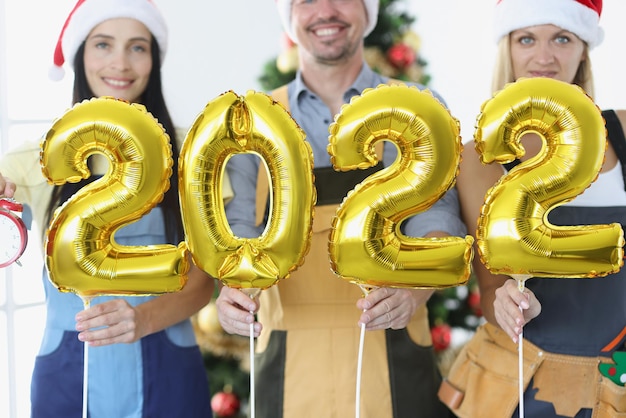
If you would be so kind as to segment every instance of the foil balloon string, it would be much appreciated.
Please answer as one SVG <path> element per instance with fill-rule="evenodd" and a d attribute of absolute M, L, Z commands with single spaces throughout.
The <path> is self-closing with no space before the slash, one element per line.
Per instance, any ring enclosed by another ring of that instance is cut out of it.
<path fill-rule="evenodd" d="M 334 169 L 344 171 L 371 167 L 378 162 L 374 145 L 379 141 L 391 141 L 399 149 L 399 158 L 390 166 L 366 178 L 350 192 L 339 207 L 333 220 L 329 241 L 329 252 L 332 268 L 338 276 L 361 287 L 365 295 L 373 288 L 384 286 L 402 288 L 444 288 L 464 284 L 469 279 L 473 240 L 472 236 L 460 237 L 422 238 L 406 236 L 399 231 L 402 221 L 431 207 L 453 186 L 459 169 L 461 145 L 458 122 L 430 92 L 400 84 L 396 85 L 381 85 L 374 89 L 367 89 L 344 106 L 329 128 L 330 133 L 328 149 Z M 360 363 L 357 370 L 356 418 L 360 417 Z M 365 329 L 362 325 L 359 353 L 360 362 Z"/>
<path fill-rule="evenodd" d="M 491 273 L 509 275 L 517 281 L 519 290 L 523 293 L 526 279 L 539 276 L 543 279 L 567 277 L 574 278 L 586 278 L 601 277 L 618 271 L 623 264 L 623 232 L 620 224 L 573 226 L 554 226 L 548 220 L 548 213 L 555 207 L 570 201 L 583 192 L 597 177 L 603 163 L 606 146 L 606 131 L 601 112 L 589 96 L 578 86 L 548 78 L 525 78 L 509 84 L 483 104 L 477 122 L 474 140 L 482 163 L 507 163 L 524 156 L 525 151 L 520 140 L 526 132 L 536 133 L 545 141 L 538 154 L 523 162 L 506 174 L 488 191 L 481 209 L 476 234 L 479 254 L 484 265 Z M 519 377 L 519 403 L 520 417 L 524 415 L 523 354 L 523 333 L 518 338 Z"/>
<path fill-rule="evenodd" d="M 255 418 L 256 414 L 256 401 L 255 380 L 255 365 L 254 356 L 255 352 L 254 335 L 254 325 L 252 322 L 249 326 L 249 350 L 250 372 L 250 394 L 249 398 L 250 412 L 250 418 Z M 261 289 L 247 288 L 242 290 L 253 300 L 261 293 Z M 250 314 L 254 315 L 254 311 L 250 311 Z"/>
<path fill-rule="evenodd" d="M 313 154 L 303 132 L 285 109 L 266 94 L 250 91 L 243 97 L 229 90 L 207 104 L 190 129 L 182 146 L 179 167 L 180 193 L 186 239 L 196 265 L 227 286 L 240 289 L 254 299 L 263 290 L 275 285 L 302 264 L 304 257 L 308 251 L 312 230 L 313 211 L 316 195 L 313 183 Z M 256 153 L 267 167 L 271 181 L 270 217 L 261 236 L 253 238 L 237 238 L 232 232 L 225 214 L 221 193 L 223 177 L 227 162 L 235 154 Z M 250 324 L 250 402 L 251 418 L 255 417 L 254 350 L 254 329 Z"/>
<path fill-rule="evenodd" d="M 363 360 L 364 342 L 366 330 L 365 328 L 365 324 L 361 324 L 360 331 L 359 345 L 358 350 L 357 365 L 356 388 L 355 415 L 356 418 L 360 417 L 360 399 L 362 380 L 362 368 Z M 358 285 L 362 292 L 365 297 L 372 291 L 378 287 L 373 287 L 361 285 Z"/>
<path fill-rule="evenodd" d="M 523 369 L 524 365 L 523 346 L 523 327 L 522 332 L 518 338 L 518 391 L 519 403 L 518 405 L 519 417 L 522 418 L 525 416 L 524 395 L 524 389 Z M 516 274 L 512 274 L 511 276 L 517 283 L 517 287 L 519 291 L 523 293 L 525 288 L 525 284 L 526 280 L 530 279 L 532 275 Z M 520 306 L 519 310 L 523 315 L 523 310 Z"/>
<path fill-rule="evenodd" d="M 83 395 L 82 414 L 82 418 L 88 418 L 88 393 L 89 369 L 88 365 L 89 359 L 89 344 L 85 341 L 83 344 Z M 91 303 L 91 297 L 86 296 L 81 298 L 83 302 L 84 309 L 89 308 Z"/>

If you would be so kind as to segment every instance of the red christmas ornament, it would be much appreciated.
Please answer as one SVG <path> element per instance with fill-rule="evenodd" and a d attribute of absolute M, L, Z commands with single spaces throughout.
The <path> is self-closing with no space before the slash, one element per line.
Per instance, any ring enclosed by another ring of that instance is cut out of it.
<path fill-rule="evenodd" d="M 443 351 L 449 347 L 451 342 L 451 327 L 447 324 L 439 324 L 431 328 L 431 335 L 433 343 L 434 350 L 437 352 Z"/>
<path fill-rule="evenodd" d="M 392 65 L 397 68 L 401 70 L 405 69 L 415 62 L 416 58 L 416 52 L 409 46 L 403 43 L 397 43 L 388 49 L 387 54 L 387 58 Z"/>
<path fill-rule="evenodd" d="M 214 413 L 220 418 L 230 418 L 235 416 L 239 412 L 240 406 L 240 401 L 238 397 L 233 393 L 229 391 L 222 391 L 217 393 L 212 397 L 211 402 L 211 407 Z"/>
<path fill-rule="evenodd" d="M 468 305 L 473 311 L 477 316 L 482 316 L 482 311 L 480 301 L 480 295 L 478 291 L 473 291 L 469 293 L 467 301 Z"/>

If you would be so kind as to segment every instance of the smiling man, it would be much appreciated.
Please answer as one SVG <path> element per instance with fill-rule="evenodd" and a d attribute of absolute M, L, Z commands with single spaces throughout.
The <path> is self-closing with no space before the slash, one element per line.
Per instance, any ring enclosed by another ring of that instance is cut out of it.
<path fill-rule="evenodd" d="M 223 287 L 217 302 L 220 320 L 227 332 L 249 336 L 250 323 L 254 324 L 258 355 L 256 372 L 257 416 L 261 418 L 304 417 L 342 418 L 355 415 L 359 323 L 366 326 L 360 405 L 362 418 L 429 417 L 448 417 L 448 411 L 438 400 L 436 394 L 440 380 L 433 353 L 425 303 L 432 294 L 431 290 L 379 288 L 364 298 L 359 287 L 337 277 L 331 270 L 328 253 L 328 237 L 333 216 L 346 194 L 370 174 L 394 162 L 397 152 L 395 146 L 386 141 L 378 166 L 365 170 L 334 172 L 327 149 L 330 124 L 343 105 L 365 90 L 391 81 L 374 72 L 364 61 L 364 38 L 375 28 L 379 5 L 377 0 L 277 0 L 277 7 L 286 31 L 298 46 L 300 68 L 294 81 L 274 91 L 273 96 L 290 110 L 292 116 L 305 132 L 314 154 L 317 200 L 311 248 L 303 264 L 289 278 L 262 292 L 258 303 L 237 289 Z M 242 237 L 259 237 L 264 227 L 250 208 L 255 208 L 261 220 L 266 210 L 267 186 L 261 181 L 257 182 L 260 161 L 254 155 L 235 155 L 226 168 L 236 193 L 226 210 L 233 232 Z M 428 211 L 412 217 L 405 224 L 405 234 L 413 236 L 465 235 L 465 228 L 460 219 L 456 190 L 452 189 Z M 257 323 L 250 312 L 258 312 Z"/>

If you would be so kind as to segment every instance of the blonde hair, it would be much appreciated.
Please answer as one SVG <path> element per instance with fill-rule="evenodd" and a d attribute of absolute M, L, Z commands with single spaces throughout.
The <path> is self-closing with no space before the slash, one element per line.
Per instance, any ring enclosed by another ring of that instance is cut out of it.
<path fill-rule="evenodd" d="M 502 89 L 507 84 L 515 81 L 512 65 L 511 51 L 510 46 L 510 35 L 504 36 L 499 40 L 492 80 L 492 94 Z M 590 97 L 594 97 L 594 86 L 592 69 L 588 46 L 585 42 L 585 48 L 584 53 L 585 59 L 581 62 L 576 74 L 572 83 L 581 87 Z"/>

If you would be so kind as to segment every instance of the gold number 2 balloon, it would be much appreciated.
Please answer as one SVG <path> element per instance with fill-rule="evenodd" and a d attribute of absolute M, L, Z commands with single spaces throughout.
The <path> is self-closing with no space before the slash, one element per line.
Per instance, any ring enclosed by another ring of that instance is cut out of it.
<path fill-rule="evenodd" d="M 399 158 L 390 166 L 368 177 L 345 197 L 335 216 L 329 242 L 329 253 L 333 270 L 345 279 L 358 285 L 419 288 L 443 288 L 463 284 L 469 279 L 473 240 L 472 236 L 435 238 L 407 237 L 400 232 L 400 223 L 410 216 L 427 210 L 453 186 L 459 168 L 461 144 L 458 122 L 430 92 L 403 85 L 381 85 L 374 89 L 368 89 L 344 106 L 331 125 L 328 150 L 334 169 L 343 171 L 374 166 L 377 162 L 373 144 L 384 139 L 392 142 L 399 148 Z"/>
<path fill-rule="evenodd" d="M 230 287 L 263 290 L 273 285 L 300 265 L 309 248 L 312 226 L 312 215 L 316 196 L 312 175 L 313 158 L 310 146 L 304 139 L 304 133 L 282 106 L 263 93 L 250 91 L 244 97 L 229 91 L 210 102 L 196 120 L 186 136 L 181 152 L 179 171 L 181 203 L 186 237 L 195 264 Z M 225 214 L 221 193 L 221 188 L 225 167 L 229 158 L 240 153 L 251 153 L 259 155 L 268 168 L 272 186 L 272 195 L 269 221 L 261 236 L 254 238 L 240 238 L 233 235 Z"/>
<path fill-rule="evenodd" d="M 573 226 L 554 226 L 546 220 L 550 210 L 573 199 L 580 194 L 595 180 L 602 165 L 606 148 L 606 134 L 604 121 L 595 103 L 577 86 L 547 78 L 531 78 L 511 83 L 483 104 L 477 123 L 475 135 L 476 148 L 484 165 L 493 162 L 506 163 L 525 155 L 520 140 L 525 132 L 535 132 L 545 140 L 541 152 L 514 168 L 487 192 L 478 222 L 477 241 L 482 263 L 493 273 L 547 277 L 589 277 L 602 276 L 618 271 L 623 262 L 623 232 L 620 224 Z"/>
<path fill-rule="evenodd" d="M 46 234 L 45 261 L 51 280 L 60 291 L 73 292 L 84 298 L 102 295 L 126 295 L 157 294 L 181 290 L 186 282 L 189 265 L 186 246 L 182 243 L 177 247 L 173 245 L 121 246 L 114 241 L 114 232 L 123 226 L 139 219 L 161 201 L 164 193 L 169 187 L 172 165 L 171 148 L 168 135 L 145 107 L 110 98 L 96 98 L 75 105 L 53 124 L 42 144 L 41 157 L 42 171 L 50 183 L 59 185 L 89 177 L 90 173 L 86 163 L 88 156 L 97 153 L 104 154 L 109 159 L 109 170 L 103 177 L 84 187 L 57 209 Z"/>

